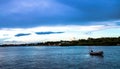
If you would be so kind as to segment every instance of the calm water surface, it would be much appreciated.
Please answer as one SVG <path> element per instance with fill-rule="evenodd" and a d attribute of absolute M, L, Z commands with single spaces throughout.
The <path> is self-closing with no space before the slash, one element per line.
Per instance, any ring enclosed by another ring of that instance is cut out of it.
<path fill-rule="evenodd" d="M 96 56 L 90 56 L 88 53 L 89 49 L 88 46 L 80 46 L 62 47 L 57 46 L 51 47 L 40 47 L 36 46 L 28 47 L 24 47 L 20 46 L 22 47 L 0 47 L 0 69 L 120 69 L 120 46 L 103 46 L 91 47 L 95 50 L 103 50 L 104 52 L 104 57 Z"/>

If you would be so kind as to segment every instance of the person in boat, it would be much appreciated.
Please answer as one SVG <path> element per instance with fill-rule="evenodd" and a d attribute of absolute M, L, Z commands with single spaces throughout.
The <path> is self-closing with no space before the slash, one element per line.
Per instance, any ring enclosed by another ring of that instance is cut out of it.
<path fill-rule="evenodd" d="M 93 50 L 90 51 L 93 52 Z"/>

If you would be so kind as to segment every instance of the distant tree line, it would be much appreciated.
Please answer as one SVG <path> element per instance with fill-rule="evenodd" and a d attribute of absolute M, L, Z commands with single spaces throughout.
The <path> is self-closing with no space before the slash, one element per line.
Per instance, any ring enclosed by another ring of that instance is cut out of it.
<path fill-rule="evenodd" d="M 59 41 L 56 41 L 52 42 L 54 41 L 44 42 L 36 43 L 22 44 L 6 44 L 0 45 L 1 46 L 3 47 L 8 46 L 94 46 L 92 45 L 97 46 L 120 46 L 120 37 L 104 37 L 102 38 L 93 38 L 83 39 L 68 41 L 61 41 L 63 40 Z"/>
<path fill-rule="evenodd" d="M 80 39 L 75 41 L 71 41 L 71 45 L 87 45 L 92 46 L 90 45 L 94 46 L 92 45 L 101 46 L 115 46 L 113 45 L 117 46 L 115 45 L 120 45 L 120 37 L 116 38 L 117 37 L 105 37 L 107 38 L 103 37 L 105 38 L 92 38 L 84 39 Z"/>

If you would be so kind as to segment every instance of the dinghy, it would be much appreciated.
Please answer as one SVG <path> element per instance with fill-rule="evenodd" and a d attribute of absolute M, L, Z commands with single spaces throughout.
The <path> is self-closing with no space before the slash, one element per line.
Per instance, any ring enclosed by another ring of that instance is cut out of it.
<path fill-rule="evenodd" d="M 99 51 L 93 52 L 91 49 L 91 52 L 89 52 L 90 55 L 101 56 L 103 55 L 103 51 Z"/>

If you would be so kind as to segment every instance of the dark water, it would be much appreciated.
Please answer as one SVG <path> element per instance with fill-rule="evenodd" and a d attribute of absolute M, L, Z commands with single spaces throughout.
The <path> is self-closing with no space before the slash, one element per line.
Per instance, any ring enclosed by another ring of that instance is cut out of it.
<path fill-rule="evenodd" d="M 37 47 L 32 46 L 34 47 L 0 47 L 0 69 L 120 69 L 120 47 L 118 46 L 106 46 L 92 47 L 96 50 L 103 50 L 104 52 L 104 57 L 96 56 L 90 56 L 88 53 L 89 48 L 86 46 L 65 47 L 60 47 L 56 46 L 52 47 Z"/>

